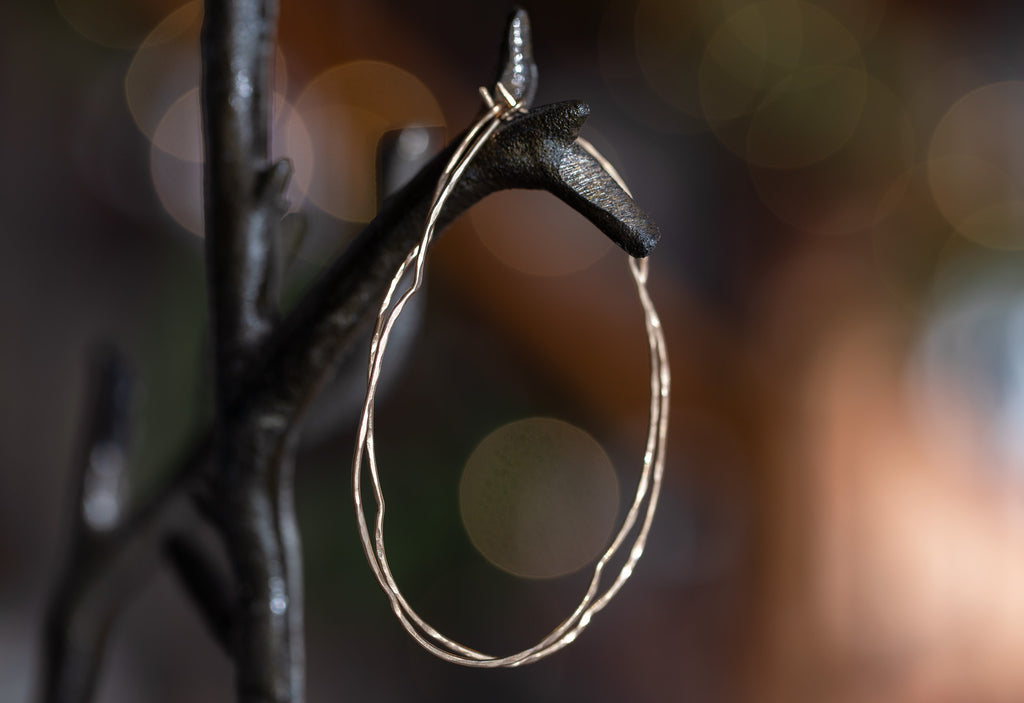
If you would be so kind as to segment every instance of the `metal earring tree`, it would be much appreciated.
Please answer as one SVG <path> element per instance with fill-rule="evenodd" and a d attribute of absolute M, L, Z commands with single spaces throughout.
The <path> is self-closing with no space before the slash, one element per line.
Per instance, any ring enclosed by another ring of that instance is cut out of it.
<path fill-rule="evenodd" d="M 453 147 L 446 148 L 385 204 L 377 216 L 287 316 L 280 313 L 279 289 L 284 191 L 291 169 L 287 161 L 269 161 L 270 84 L 278 7 L 276 0 L 207 0 L 202 33 L 202 100 L 205 158 L 206 249 L 215 373 L 215 422 L 166 472 L 172 478 L 141 505 L 123 505 L 124 452 L 129 436 L 130 375 L 124 360 L 111 353 L 101 358 L 73 498 L 74 517 L 67 555 L 47 610 L 39 698 L 44 703 L 84 703 L 92 698 L 107 635 L 123 603 L 158 567 L 160 557 L 173 568 L 215 637 L 234 661 L 239 703 L 300 703 L 305 699 L 301 551 L 293 504 L 293 467 L 299 420 L 327 376 L 350 351 L 395 271 L 420 236 L 435 183 Z M 575 140 L 589 110 L 583 103 L 572 101 L 532 109 L 505 122 L 463 175 L 440 217 L 439 230 L 484 196 L 508 188 L 544 189 L 561 198 L 633 256 L 645 256 L 659 239 L 654 223 Z M 497 77 L 526 105 L 536 91 L 537 72 L 530 48 L 530 26 L 521 9 L 510 19 Z M 232 569 L 225 575 L 191 533 L 210 524 L 222 540 Z"/>

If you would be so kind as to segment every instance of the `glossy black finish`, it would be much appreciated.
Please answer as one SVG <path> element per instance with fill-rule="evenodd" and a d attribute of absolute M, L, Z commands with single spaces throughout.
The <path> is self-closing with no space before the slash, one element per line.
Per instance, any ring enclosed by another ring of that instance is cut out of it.
<path fill-rule="evenodd" d="M 281 267 L 283 192 L 291 170 L 287 162 L 269 163 L 267 154 L 270 67 L 277 0 L 208 0 L 202 37 L 207 261 L 215 361 L 216 403 L 215 428 L 202 434 L 163 475 L 174 477 L 132 513 L 122 517 L 99 541 L 80 522 L 50 613 L 42 700 L 48 703 L 84 703 L 89 700 L 108 625 L 127 597 L 144 582 L 161 554 L 170 562 L 217 639 L 234 658 L 238 700 L 242 703 L 303 703 L 304 693 L 301 550 L 293 506 L 293 458 L 301 416 L 338 363 L 354 350 L 361 331 L 374 315 L 385 286 L 421 235 L 434 188 L 455 145 L 443 150 L 383 205 L 378 215 L 287 316 L 279 320 L 277 293 Z M 563 199 L 632 256 L 646 256 L 658 241 L 658 228 L 575 139 L 590 110 L 583 103 L 572 101 L 536 108 L 506 120 L 466 170 L 443 210 L 438 231 L 487 194 L 507 188 L 544 189 Z M 497 77 L 525 107 L 533 100 L 537 80 L 527 15 L 519 9 L 511 16 Z M 202 516 L 222 537 L 233 575 L 227 580 L 190 532 Z"/>
<path fill-rule="evenodd" d="M 508 27 L 500 55 L 497 81 L 502 83 L 514 98 L 525 108 L 531 107 L 537 90 L 538 70 L 533 56 L 531 38 L 531 29 L 528 16 L 524 9 L 516 8 L 508 21 Z"/>
<path fill-rule="evenodd" d="M 239 702 L 274 701 L 300 703 L 304 698 L 304 658 L 302 612 L 301 555 L 292 499 L 291 449 L 294 423 L 276 408 L 258 404 L 234 406 L 245 371 L 274 328 L 278 305 L 281 223 L 288 206 L 282 198 L 291 170 L 287 162 L 269 163 L 269 118 L 277 0 L 207 0 L 202 33 L 202 102 L 206 165 L 204 177 L 207 266 L 215 364 L 215 472 L 211 479 L 210 502 L 218 520 L 235 579 L 230 648 L 234 661 Z M 201 598 L 210 579 L 186 582 L 192 595 Z M 203 610 L 214 617 L 213 630 L 223 631 L 217 607 L 211 604 Z M 180 542 L 172 553 L 180 561 L 187 553 Z"/>

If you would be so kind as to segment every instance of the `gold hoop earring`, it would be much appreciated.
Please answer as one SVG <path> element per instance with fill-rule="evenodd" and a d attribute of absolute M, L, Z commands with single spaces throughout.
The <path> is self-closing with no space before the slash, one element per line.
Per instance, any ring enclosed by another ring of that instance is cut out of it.
<path fill-rule="evenodd" d="M 449 662 L 477 668 L 513 667 L 536 661 L 572 643 L 596 614 L 608 604 L 632 573 L 644 549 L 657 504 L 663 475 L 668 415 L 670 375 L 662 327 L 646 287 L 648 272 L 648 259 L 627 258 L 642 307 L 650 353 L 650 379 L 651 391 L 649 425 L 642 470 L 634 499 L 614 539 L 595 566 L 588 589 L 572 614 L 538 643 L 512 655 L 497 657 L 484 654 L 446 637 L 422 619 L 405 600 L 392 574 L 386 554 L 383 533 L 384 499 L 374 446 L 374 401 L 384 353 L 394 325 L 405 306 L 422 285 L 427 250 L 445 203 L 469 163 L 502 123 L 524 110 L 504 85 L 498 81 L 493 95 L 479 88 L 488 110 L 469 130 L 442 173 L 433 197 L 422 237 L 405 258 L 392 279 L 380 307 L 371 342 L 367 372 L 367 391 L 362 410 L 352 471 L 353 491 L 361 542 L 369 564 L 404 629 L 426 650 Z M 377 506 L 372 537 L 368 526 L 362 498 L 362 470 L 365 456 Z M 605 567 L 623 549 L 633 528 L 638 527 L 624 563 L 614 580 L 601 591 Z M 612 165 L 581 137 L 576 141 L 593 156 L 626 193 L 630 192 Z M 411 267 L 414 279 L 391 306 L 400 283 Z"/>

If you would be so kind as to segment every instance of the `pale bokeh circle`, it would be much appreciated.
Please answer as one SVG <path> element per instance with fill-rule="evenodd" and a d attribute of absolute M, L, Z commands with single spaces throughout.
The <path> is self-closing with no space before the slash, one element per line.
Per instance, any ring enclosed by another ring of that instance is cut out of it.
<path fill-rule="evenodd" d="M 152 135 L 153 146 L 181 160 L 198 163 L 203 160 L 199 89 L 194 87 L 176 100 L 157 124 Z"/>
<path fill-rule="evenodd" d="M 614 248 L 614 244 L 583 216 L 548 192 L 528 190 L 505 190 L 490 195 L 472 209 L 470 216 L 477 236 L 487 249 L 500 261 L 511 268 L 528 274 L 548 277 L 566 275 L 586 269 Z"/>
<path fill-rule="evenodd" d="M 688 115 L 700 117 L 700 109 L 697 87 L 697 68 L 703 43 L 699 37 L 701 28 L 696 16 L 703 3 L 667 2 L 660 0 L 638 0 L 633 20 L 634 45 L 637 61 L 645 81 L 662 99 L 674 108 Z"/>
<path fill-rule="evenodd" d="M 795 0 L 704 0 L 695 3 L 672 0 L 638 0 L 632 19 L 636 60 L 645 82 L 662 100 L 687 116 L 701 117 L 698 70 L 706 48 L 708 61 L 703 67 L 706 93 L 724 88 L 719 95 L 706 94 L 709 119 L 729 119 L 750 108 L 751 90 L 756 93 L 771 89 L 782 71 L 846 61 L 859 51 L 857 40 L 873 36 L 884 15 L 886 0 L 818 0 L 806 6 Z"/>
<path fill-rule="evenodd" d="M 150 176 L 159 201 L 171 218 L 189 232 L 202 236 L 204 232 L 202 176 L 202 166 L 201 162 L 180 159 L 157 147 L 154 142 L 150 148 Z"/>
<path fill-rule="evenodd" d="M 378 142 L 386 131 L 414 126 L 443 127 L 445 123 L 441 108 L 428 88 L 414 75 L 392 64 L 376 61 L 354 61 L 327 69 L 309 83 L 295 103 L 317 149 L 317 156 L 308 193 L 309 199 L 320 209 L 340 219 L 363 222 L 371 220 L 377 211 L 376 158 Z"/>
<path fill-rule="evenodd" d="M 704 115 L 712 123 L 724 122 L 741 117 L 752 112 L 765 94 L 800 65 L 803 25 L 799 3 L 776 0 L 750 4 L 732 14 L 721 24 L 708 41 L 699 70 L 700 98 Z"/>
<path fill-rule="evenodd" d="M 782 170 L 751 165 L 750 172 L 760 200 L 781 220 L 807 232 L 824 235 L 841 235 L 864 231 L 876 224 L 898 200 L 895 189 L 913 165 L 915 136 L 912 123 L 901 100 L 879 80 L 867 79 L 864 105 L 850 137 L 842 147 L 821 160 L 800 167 Z"/>
<path fill-rule="evenodd" d="M 662 29 L 664 24 L 676 24 L 688 15 L 685 8 L 669 8 L 672 15 L 665 23 L 656 18 L 649 22 L 659 31 L 659 36 L 648 39 L 638 25 L 648 20 L 640 17 L 647 2 L 642 2 L 636 8 L 624 3 L 607 3 L 601 18 L 597 43 L 600 50 L 598 65 L 603 82 L 619 107 L 635 122 L 662 133 L 672 134 L 701 132 L 707 129 L 696 98 L 696 67 L 701 47 L 691 45 L 686 38 L 676 41 L 671 28 Z M 695 51 L 694 59 L 686 58 Z M 650 66 L 641 65 L 646 59 Z M 640 55 L 641 50 L 646 50 L 645 56 Z"/>
<path fill-rule="evenodd" d="M 178 105 L 190 92 L 199 88 L 201 71 L 199 39 L 203 16 L 202 3 L 194 1 L 181 6 L 158 23 L 142 42 L 133 57 L 125 76 L 124 87 L 127 104 L 133 119 L 142 133 L 152 140 L 159 124 L 166 119 L 169 111 L 173 108 L 180 110 L 187 106 Z M 274 62 L 274 93 L 284 96 L 287 90 L 287 69 L 284 55 L 278 47 Z"/>
<path fill-rule="evenodd" d="M 888 0 L 815 0 L 815 4 L 835 16 L 848 29 L 861 40 L 869 39 L 875 35 L 883 22 L 887 11 Z"/>
<path fill-rule="evenodd" d="M 204 234 L 202 184 L 202 139 L 199 111 L 199 92 L 197 88 L 190 91 L 174 102 L 155 128 L 150 150 L 150 170 L 152 182 L 162 206 L 175 221 L 190 232 L 200 235 Z M 301 117 L 281 95 L 274 95 L 274 102 L 271 142 L 274 147 L 274 158 L 285 156 L 291 161 L 293 170 L 285 195 L 290 211 L 297 211 L 303 203 L 312 175 L 315 159 L 311 138 Z"/>
<path fill-rule="evenodd" d="M 133 57 L 125 76 L 125 94 L 129 110 L 140 131 L 151 139 L 159 123 L 175 103 L 191 90 L 198 87 L 201 71 L 199 55 L 199 35 L 203 15 L 201 2 L 189 2 L 170 14 L 148 34 Z"/>
<path fill-rule="evenodd" d="M 153 20 L 173 7 L 175 0 L 149 0 L 143 3 L 136 0 L 106 0 L 99 2 L 92 0 L 55 0 L 56 9 L 68 24 L 85 39 L 103 46 L 118 48 L 135 48 L 142 42 L 152 24 Z"/>
<path fill-rule="evenodd" d="M 819 161 L 842 148 L 851 138 L 864 103 L 867 81 L 858 40 L 835 16 L 817 6 L 793 0 L 765 0 L 745 6 L 725 19 L 707 42 L 698 73 L 700 104 L 713 132 L 726 148 L 753 165 L 774 168 L 795 168 Z"/>
<path fill-rule="evenodd" d="M 941 213 L 959 234 L 979 244 L 996 249 L 1024 249 L 1024 145 L 1020 136 L 1021 126 L 1024 122 L 1024 81 L 1008 81 L 980 87 L 964 96 L 948 110 L 934 131 L 929 149 L 928 172 L 933 198 Z"/>
<path fill-rule="evenodd" d="M 751 118 L 747 140 L 746 158 L 749 163 L 767 168 L 790 169 L 817 163 L 840 150 L 851 139 L 861 120 L 869 79 L 863 70 L 834 65 L 827 65 L 798 70 L 778 84 L 765 98 Z"/>
<path fill-rule="evenodd" d="M 460 507 L 465 528 L 474 546 L 494 565 L 513 574 L 533 578 L 552 578 L 582 569 L 604 550 L 612 533 L 618 508 L 619 487 L 611 461 L 598 442 L 583 430 L 560 420 L 536 417 L 508 423 L 494 431 L 479 444 L 466 463 L 460 485 Z"/>

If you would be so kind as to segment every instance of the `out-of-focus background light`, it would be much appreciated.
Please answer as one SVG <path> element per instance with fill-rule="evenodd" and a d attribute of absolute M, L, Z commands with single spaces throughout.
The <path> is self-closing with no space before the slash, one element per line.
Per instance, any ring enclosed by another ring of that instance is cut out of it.
<path fill-rule="evenodd" d="M 1000 249 L 1024 249 L 1024 174 L 1021 170 L 1024 148 L 1015 137 L 1018 126 L 1024 118 L 1024 81 L 1007 81 L 989 84 L 976 89 L 961 98 L 943 116 L 933 134 L 928 153 L 929 173 L 934 199 L 941 213 L 961 235 L 984 246 Z"/>
<path fill-rule="evenodd" d="M 377 207 L 377 143 L 385 132 L 411 126 L 436 127 L 445 125 L 440 106 L 428 88 L 411 73 L 391 64 L 377 61 L 355 61 L 334 66 L 320 73 L 303 89 L 296 102 L 297 110 L 307 125 L 319 156 L 315 165 L 309 197 L 318 208 L 340 219 L 357 222 L 370 222 Z"/>
<path fill-rule="evenodd" d="M 664 233 L 651 264 L 651 288 L 668 336 L 674 383 L 664 494 L 645 555 L 629 584 L 574 645 L 548 661 L 501 676 L 446 666 L 424 656 L 393 621 L 360 552 L 346 489 L 365 348 L 343 365 L 306 422 L 296 487 L 306 566 L 310 700 L 475 700 L 982 703 L 1024 700 L 1019 654 L 1024 643 L 1024 225 L 1024 5 L 1003 0 L 940 5 L 908 0 L 573 0 L 529 6 L 540 73 L 538 104 L 580 98 L 593 108 L 584 133 L 610 157 Z M 80 427 L 87 355 L 97 342 L 115 342 L 138 362 L 137 434 L 116 489 L 139 499 L 161 478 L 177 448 L 209 417 L 199 108 L 201 3 L 176 0 L 14 0 L 0 4 L 0 229 L 0 700 L 28 700 L 44 594 L 59 564 L 67 481 Z M 427 284 L 386 361 L 376 433 L 388 508 L 387 539 L 396 575 L 415 608 L 457 638 L 498 654 L 536 641 L 569 613 L 636 487 L 649 405 L 642 317 L 621 253 L 570 208 L 546 193 L 510 192 L 492 195 L 453 225 L 432 250 Z M 287 199 L 305 219 L 305 236 L 285 275 L 288 305 L 374 215 L 384 197 L 478 114 L 477 85 L 490 83 L 507 8 L 492 3 L 304 0 L 282 4 L 273 90 L 272 154 L 294 161 Z M 231 700 L 231 670 L 170 578 L 164 573 L 129 606 L 114 634 L 98 701 Z"/>
<path fill-rule="evenodd" d="M 470 216 L 475 232 L 490 254 L 509 267 L 525 273 L 541 276 L 561 276 L 585 269 L 612 250 L 614 246 L 608 239 L 596 234 L 591 224 L 580 215 L 549 194 L 529 191 L 503 191 L 489 197 L 473 210 Z"/>
<path fill-rule="evenodd" d="M 475 547 L 494 564 L 511 573 L 534 578 L 551 578 L 576 571 L 596 558 L 607 546 L 618 507 L 618 484 L 612 464 L 599 443 L 587 433 L 567 423 L 547 418 L 528 418 L 503 425 L 486 436 L 469 457 L 460 480 L 460 511 L 468 534 Z"/>

